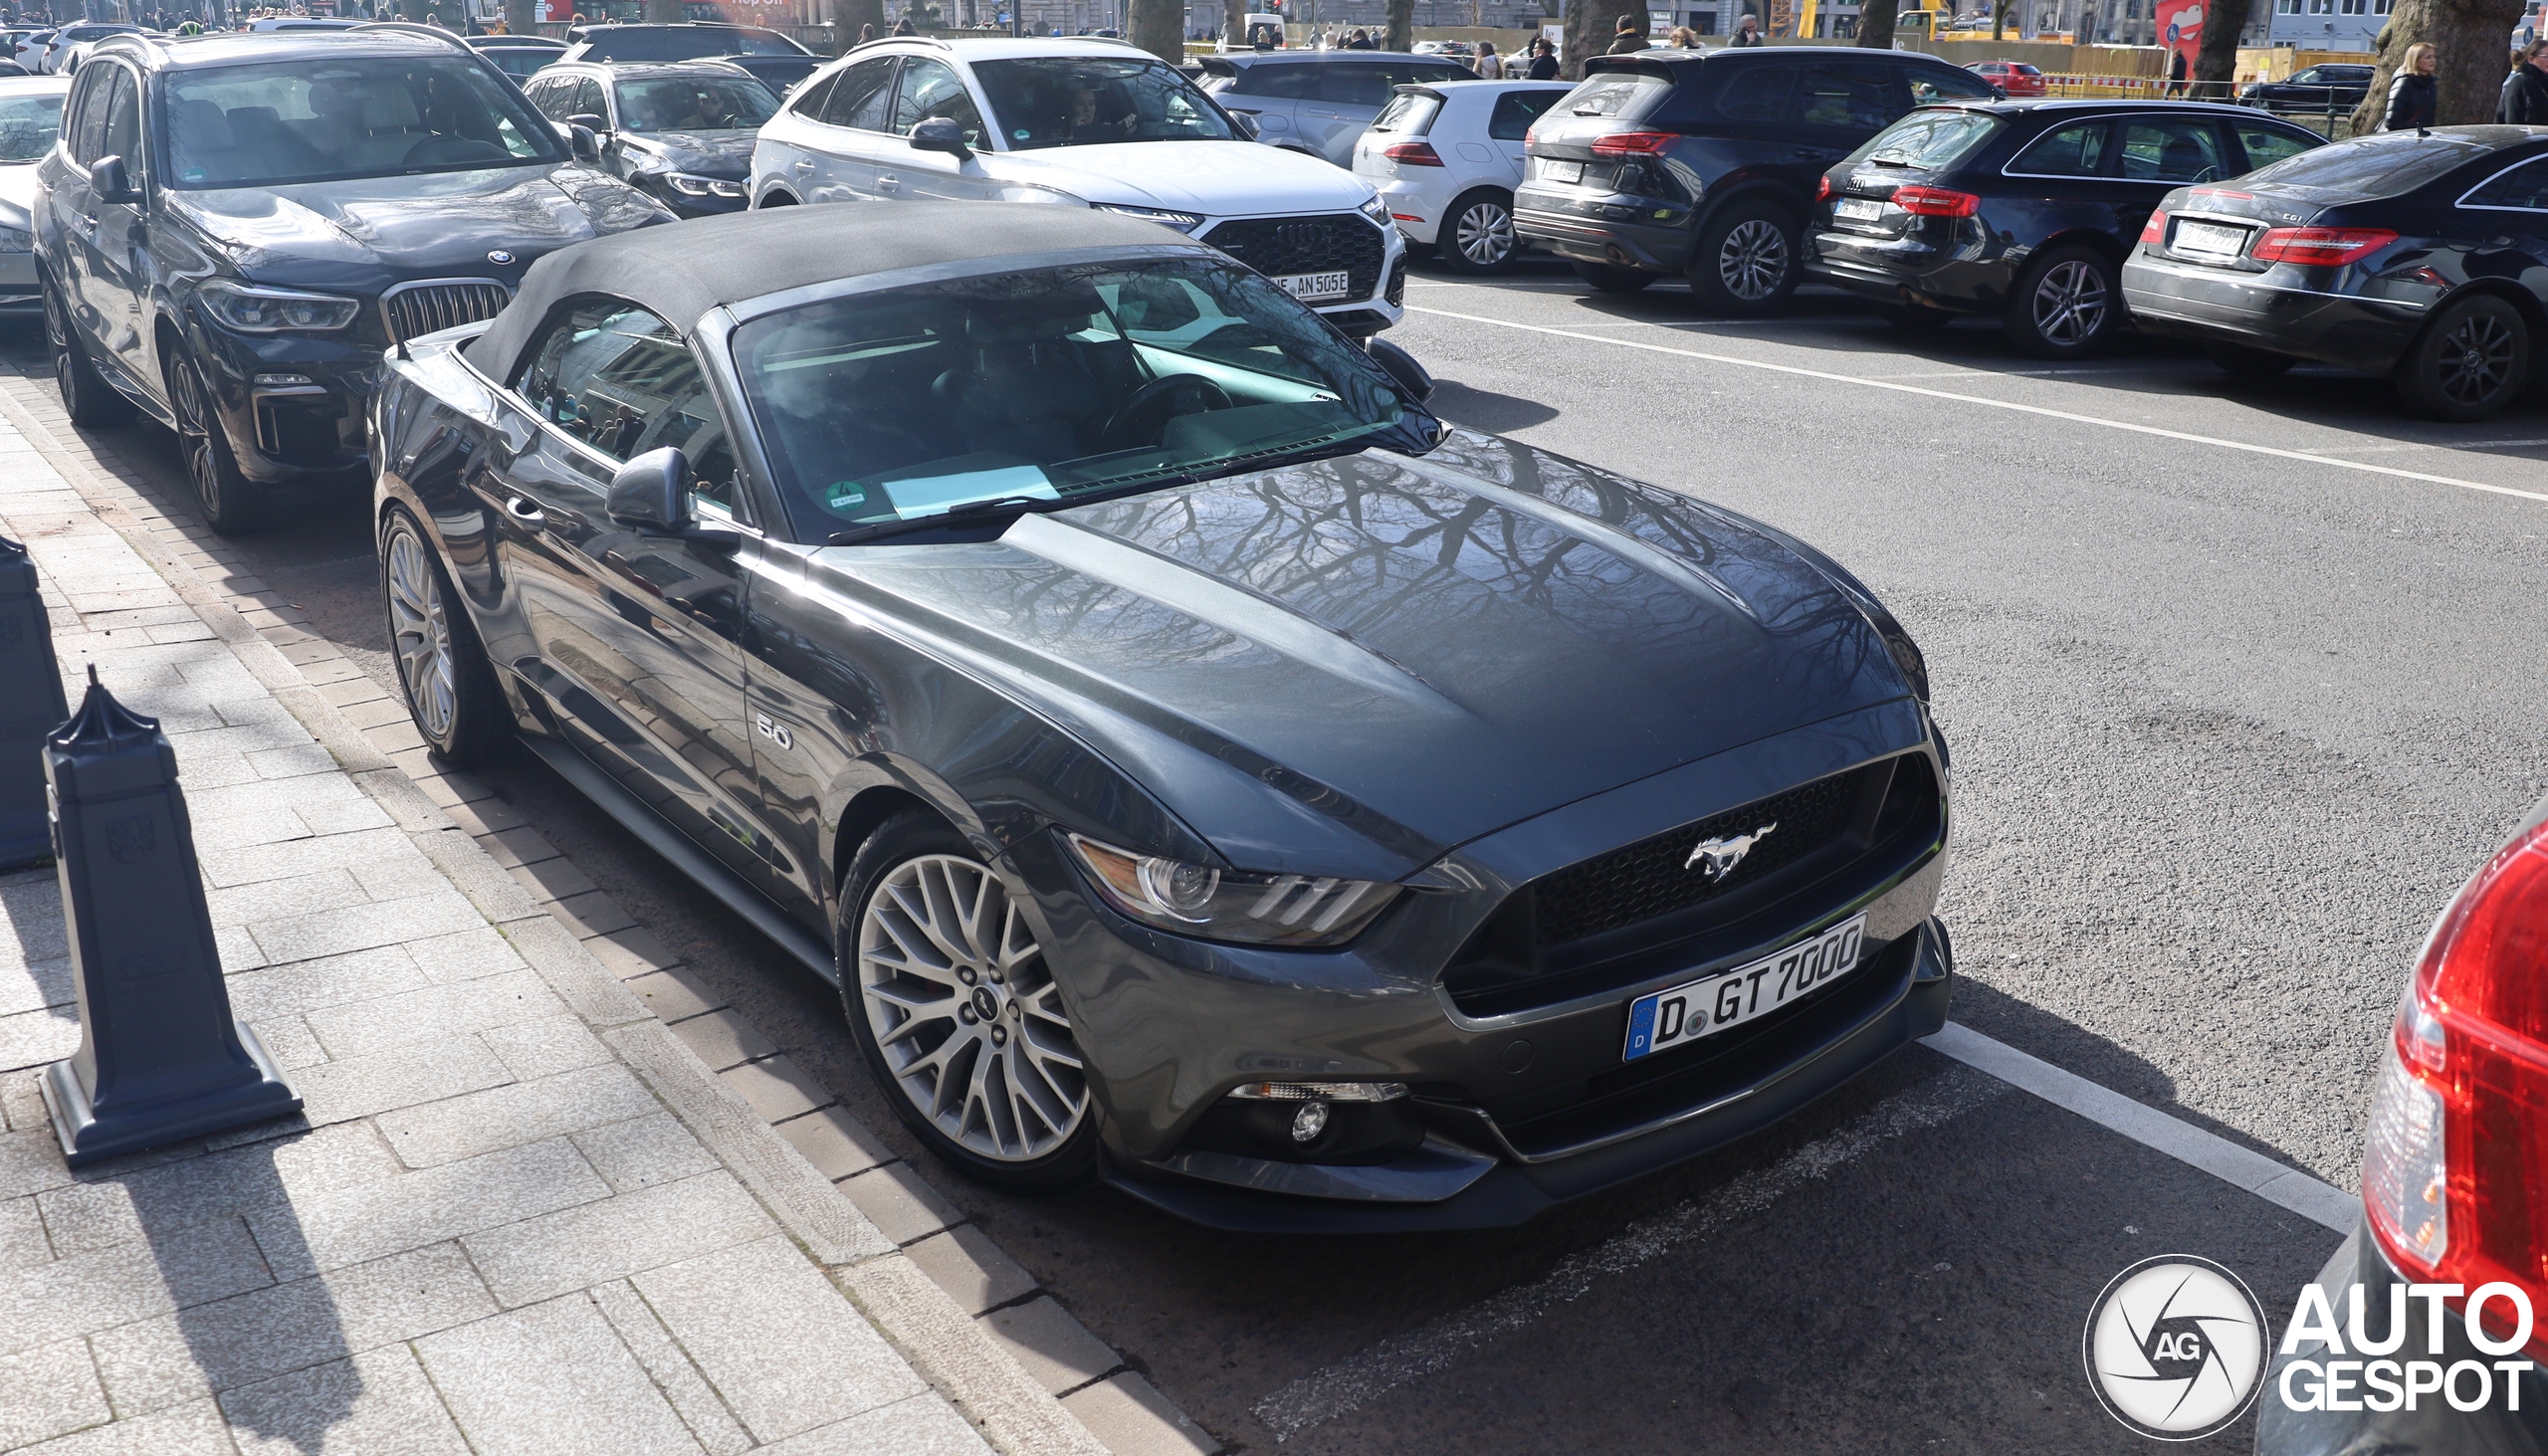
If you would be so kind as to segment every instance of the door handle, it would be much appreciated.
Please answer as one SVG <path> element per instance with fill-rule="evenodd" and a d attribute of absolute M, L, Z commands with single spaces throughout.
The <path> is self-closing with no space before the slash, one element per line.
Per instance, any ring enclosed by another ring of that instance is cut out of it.
<path fill-rule="evenodd" d="M 878 179 L 877 185 L 880 192 L 889 193 L 898 191 L 901 184 L 899 177 L 893 174 L 881 174 Z"/>
<path fill-rule="evenodd" d="M 505 506 L 506 514 L 519 522 L 530 525 L 540 525 L 544 523 L 544 512 L 537 506 L 526 498 L 517 495 L 508 497 Z"/>
<path fill-rule="evenodd" d="M 77 220 L 76 225 L 82 233 L 93 236 L 99 228 L 99 219 L 93 215 L 81 215 Z"/>
<path fill-rule="evenodd" d="M 798 158 L 792 163 L 794 170 L 801 173 L 809 173 L 814 170 L 814 162 L 808 158 Z"/>

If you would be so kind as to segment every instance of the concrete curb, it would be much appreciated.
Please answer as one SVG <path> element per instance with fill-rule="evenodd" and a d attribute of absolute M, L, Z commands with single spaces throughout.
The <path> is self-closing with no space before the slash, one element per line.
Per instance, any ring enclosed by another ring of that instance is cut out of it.
<path fill-rule="evenodd" d="M 169 516 L 142 486 L 96 459 L 99 449 L 38 417 L 41 381 L 19 377 L 0 389 L 0 418 L 17 428 L 110 528 L 125 539 L 557 993 L 739 1178 L 907 1358 L 1004 1452 L 1096 1456 L 1209 1456 L 1219 1444 L 1083 1328 L 842 1108 L 781 1096 L 762 1109 L 738 1082 L 807 1082 L 746 1020 L 719 1006 L 661 1019 L 630 983 L 684 976 L 678 962 L 629 915 L 479 785 L 432 760 L 403 714 L 363 729 L 339 706 L 356 701 L 346 686 L 371 682 L 326 641 L 304 629 L 299 612 L 253 577 L 240 578 L 210 529 Z M 1045 1307 L 1056 1320 L 1003 1318 Z M 700 1053 L 730 1044 L 745 1056 Z"/>

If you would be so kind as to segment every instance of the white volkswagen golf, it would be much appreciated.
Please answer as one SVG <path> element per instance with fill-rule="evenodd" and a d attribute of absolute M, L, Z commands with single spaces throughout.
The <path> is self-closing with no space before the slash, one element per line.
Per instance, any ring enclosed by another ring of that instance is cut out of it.
<path fill-rule="evenodd" d="M 1371 183 L 1319 159 L 1254 144 L 1231 117 L 1174 69 L 1121 41 L 896 38 L 856 48 L 805 82 L 757 135 L 750 180 L 752 207 L 916 198 L 1060 203 L 1148 218 L 1207 242 L 1266 276 L 1356 337 L 1367 337 L 1399 321 L 1404 283 L 1405 247 Z"/>

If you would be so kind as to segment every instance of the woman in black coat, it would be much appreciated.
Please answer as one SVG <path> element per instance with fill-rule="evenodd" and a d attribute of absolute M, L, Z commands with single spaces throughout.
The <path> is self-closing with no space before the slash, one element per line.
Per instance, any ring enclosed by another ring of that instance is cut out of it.
<path fill-rule="evenodd" d="M 2432 43 L 2418 43 L 2409 48 L 2391 85 L 2382 129 L 2392 131 L 2409 130 L 2436 124 L 2438 89 L 2435 74 L 2438 64 L 2438 52 Z"/>

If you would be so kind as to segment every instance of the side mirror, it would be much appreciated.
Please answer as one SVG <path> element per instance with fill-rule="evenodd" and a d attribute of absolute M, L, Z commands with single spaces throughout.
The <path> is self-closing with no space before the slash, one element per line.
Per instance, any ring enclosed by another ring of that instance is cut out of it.
<path fill-rule="evenodd" d="M 91 185 L 96 200 L 102 203 L 137 204 L 143 201 L 140 192 L 131 184 L 123 159 L 113 154 L 96 159 L 91 165 Z"/>
<path fill-rule="evenodd" d="M 571 154 L 580 162 L 597 164 L 601 160 L 599 141 L 594 131 L 588 127 L 578 124 L 568 126 L 568 137 Z"/>
<path fill-rule="evenodd" d="M 972 150 L 966 142 L 961 124 L 950 117 L 930 117 L 915 123 L 908 134 L 909 143 L 916 150 L 944 152 L 960 161 L 972 155 Z"/>
<path fill-rule="evenodd" d="M 1260 139 L 1260 128 L 1254 114 L 1242 111 L 1231 111 L 1227 113 L 1235 131 L 1244 139 L 1252 141 Z"/>
<path fill-rule="evenodd" d="M 1408 351 L 1392 342 L 1376 336 L 1367 341 L 1367 352 L 1386 374 L 1418 403 L 1427 402 L 1435 391 L 1435 383 L 1429 373 Z"/>
<path fill-rule="evenodd" d="M 690 468 L 684 452 L 675 447 L 660 447 L 629 460 L 615 472 L 605 500 L 605 513 L 611 520 L 644 533 L 677 534 L 690 524 Z"/>

